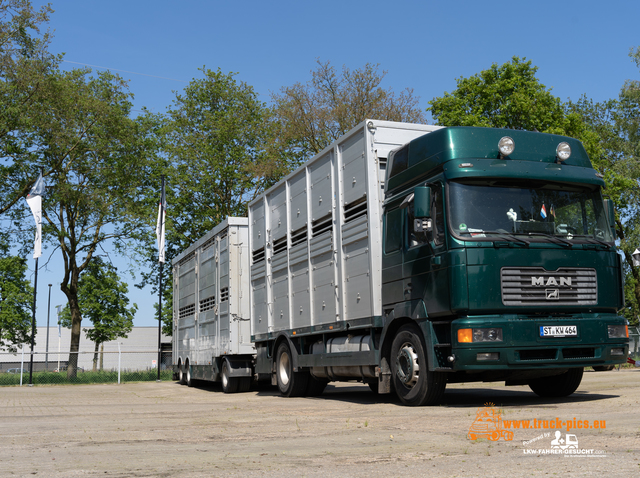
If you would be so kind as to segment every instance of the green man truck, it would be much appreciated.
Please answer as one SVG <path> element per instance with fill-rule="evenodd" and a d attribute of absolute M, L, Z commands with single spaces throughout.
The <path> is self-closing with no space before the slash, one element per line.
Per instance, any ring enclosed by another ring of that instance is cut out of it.
<path fill-rule="evenodd" d="M 602 198 L 603 178 L 593 168 L 581 142 L 568 137 L 524 131 L 470 127 L 444 127 L 366 120 L 248 204 L 248 218 L 230 218 L 174 260 L 174 371 L 180 382 L 191 383 L 193 379 L 221 381 L 224 392 L 248 390 L 254 380 L 272 382 L 284 396 L 311 396 L 321 394 L 329 381 L 362 381 L 379 394 L 395 393 L 405 405 L 438 404 L 448 383 L 483 381 L 529 386 L 538 396 L 569 396 L 579 387 L 585 366 L 603 371 L 627 360 L 628 331 L 625 319 L 616 313 L 624 304 L 622 265 L 615 248 L 613 205 Z"/>

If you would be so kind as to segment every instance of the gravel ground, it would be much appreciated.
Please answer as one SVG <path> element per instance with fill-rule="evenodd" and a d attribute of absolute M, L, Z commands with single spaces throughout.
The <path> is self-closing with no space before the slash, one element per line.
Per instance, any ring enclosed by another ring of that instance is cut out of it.
<path fill-rule="evenodd" d="M 231 395 L 221 393 L 219 386 L 205 384 L 190 388 L 174 382 L 67 386 L 11 387 L 0 388 L 0 476 L 81 477 L 157 477 L 278 476 L 339 477 L 412 476 L 508 477 L 531 476 L 640 476 L 640 370 L 626 369 L 607 372 L 586 372 L 580 389 L 567 399 L 540 399 L 526 387 L 507 387 L 497 384 L 466 384 L 449 386 L 442 406 L 413 408 L 401 406 L 391 395 L 377 397 L 364 385 L 353 383 L 330 385 L 320 398 L 283 398 L 271 389 Z M 540 429 L 513 429 L 513 440 L 470 440 L 467 435 L 478 410 L 487 405 L 502 414 L 504 428 L 508 420 L 540 420 Z M 579 455 L 549 454 L 558 421 L 562 423 L 559 437 L 576 441 Z M 565 429 L 567 420 L 575 427 L 586 420 L 600 428 Z"/>

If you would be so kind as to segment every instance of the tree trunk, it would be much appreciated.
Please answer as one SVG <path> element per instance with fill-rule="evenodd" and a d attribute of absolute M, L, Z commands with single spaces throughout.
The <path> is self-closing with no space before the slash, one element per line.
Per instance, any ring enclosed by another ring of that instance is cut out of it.
<path fill-rule="evenodd" d="M 72 257 L 71 263 L 75 267 L 70 267 L 65 263 L 65 280 L 61 285 L 61 290 L 67 297 L 71 318 L 71 336 L 67 374 L 67 379 L 74 379 L 77 375 L 78 360 L 82 318 L 78 301 L 77 290 L 78 281 L 80 272 L 75 263 L 75 257 Z M 67 283 L 68 278 L 70 278 L 70 284 Z"/>
<path fill-rule="evenodd" d="M 99 346 L 100 344 L 96 342 L 95 345 L 94 351 L 93 366 L 93 370 L 91 371 L 96 372 L 97 370 L 98 358 L 99 350 Z"/>

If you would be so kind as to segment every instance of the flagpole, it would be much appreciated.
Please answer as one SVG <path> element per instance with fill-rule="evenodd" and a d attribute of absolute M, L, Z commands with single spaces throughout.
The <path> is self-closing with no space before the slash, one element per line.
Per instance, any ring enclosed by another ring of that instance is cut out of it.
<path fill-rule="evenodd" d="M 36 321 L 35 317 L 36 311 L 37 284 L 38 270 L 38 257 L 36 257 L 35 262 L 34 292 L 32 311 L 32 322 L 31 345 L 30 358 L 29 381 L 29 386 L 33 385 L 32 377 L 33 373 L 33 362 L 35 339 L 35 331 Z"/>
<path fill-rule="evenodd" d="M 35 341 L 36 323 L 35 315 L 36 311 L 37 286 L 38 266 L 38 258 L 42 255 L 41 246 L 42 239 L 41 234 L 42 200 L 41 197 L 45 189 L 44 181 L 42 175 L 44 171 L 40 167 L 40 173 L 32 188 L 27 196 L 26 200 L 34 216 L 36 227 L 36 236 L 34 242 L 35 274 L 34 277 L 34 293 L 32 311 L 31 349 L 30 354 L 29 386 L 33 386 L 33 361 Z"/>
<path fill-rule="evenodd" d="M 159 297 L 158 318 L 159 322 L 158 327 L 158 348 L 157 371 L 157 381 L 160 382 L 161 356 L 161 344 L 162 322 L 162 293 L 164 256 L 163 252 L 164 246 L 164 239 L 159 244 L 159 260 L 160 264 L 159 279 Z M 161 177 L 161 195 L 159 216 L 160 220 L 160 233 L 162 238 L 164 238 L 165 230 L 165 213 L 164 209 L 165 193 L 165 178 L 163 174 Z"/>

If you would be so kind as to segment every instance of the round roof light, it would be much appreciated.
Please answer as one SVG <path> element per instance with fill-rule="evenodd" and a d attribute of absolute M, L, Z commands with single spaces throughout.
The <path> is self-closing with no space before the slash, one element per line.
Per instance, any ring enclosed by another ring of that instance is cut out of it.
<path fill-rule="evenodd" d="M 515 143 L 512 138 L 508 136 L 503 136 L 499 141 L 498 145 L 501 156 L 508 156 L 513 153 L 515 147 Z"/>
<path fill-rule="evenodd" d="M 559 161 L 562 162 L 566 161 L 571 155 L 571 149 L 570 145 L 566 142 L 562 142 L 560 143 L 559 143 L 556 150 L 556 154 Z"/>

